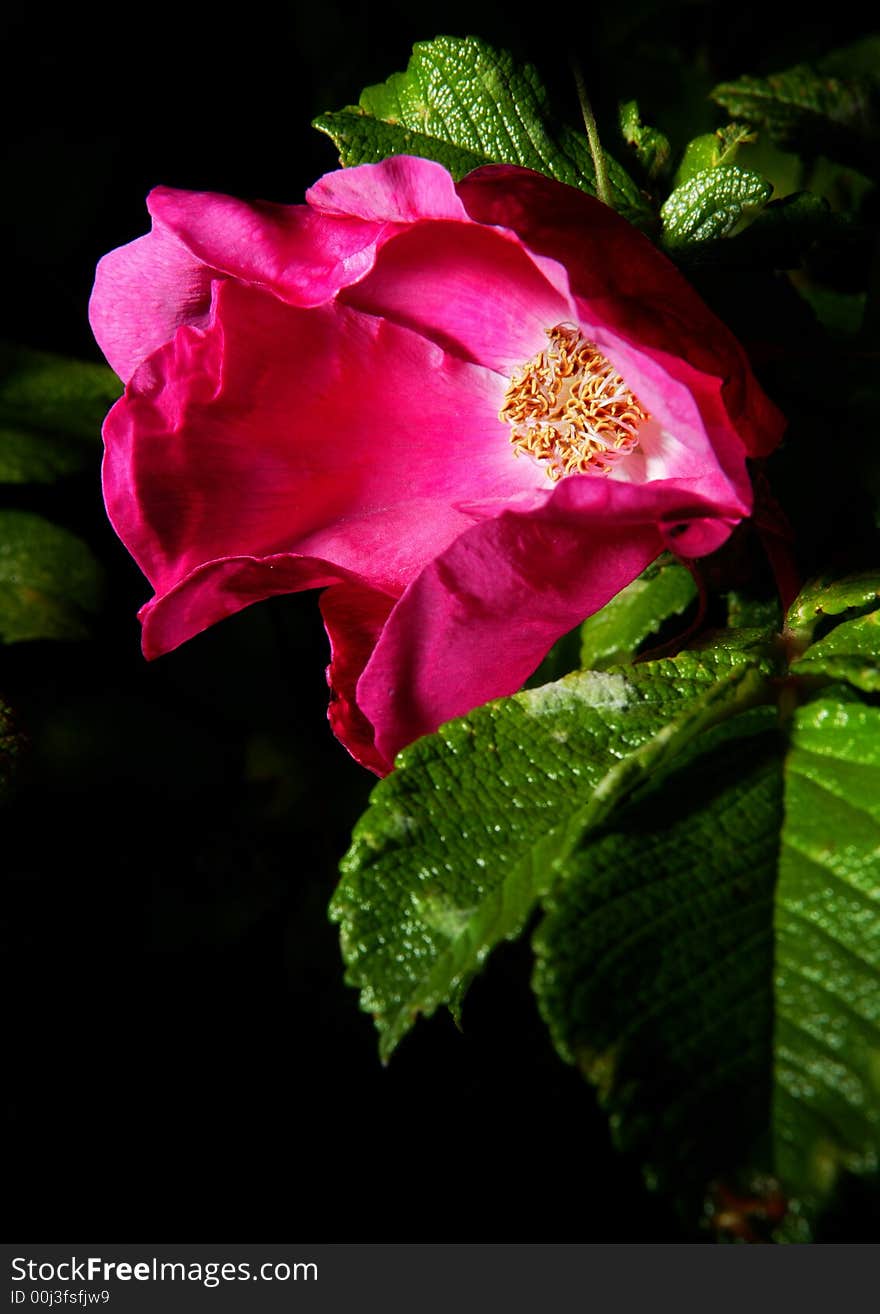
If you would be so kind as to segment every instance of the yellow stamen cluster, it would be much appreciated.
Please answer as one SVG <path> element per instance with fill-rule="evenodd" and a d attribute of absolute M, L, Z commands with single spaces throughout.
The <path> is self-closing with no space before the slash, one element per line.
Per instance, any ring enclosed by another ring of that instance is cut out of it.
<path fill-rule="evenodd" d="M 554 481 L 573 473 L 610 474 L 615 461 L 637 449 L 639 428 L 649 417 L 619 374 L 593 343 L 588 342 L 574 325 L 560 324 L 546 331 L 550 345 L 514 374 L 498 417 L 510 425 L 515 456 L 525 451 L 545 464 L 548 476 Z"/>

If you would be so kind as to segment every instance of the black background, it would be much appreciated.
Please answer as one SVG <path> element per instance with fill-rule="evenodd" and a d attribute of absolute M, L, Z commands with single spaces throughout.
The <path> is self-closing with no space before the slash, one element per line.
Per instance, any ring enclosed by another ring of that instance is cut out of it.
<path fill-rule="evenodd" d="M 0 693 L 16 708 L 31 745 L 18 801 L 2 820 L 13 946 L 7 1080 L 14 1118 L 7 1188 L 21 1231 L 205 1238 L 213 1234 L 341 1240 L 681 1241 L 689 1236 L 668 1206 L 645 1191 L 637 1165 L 617 1158 L 590 1090 L 554 1056 L 530 997 L 527 948 L 504 947 L 469 996 L 461 1035 L 445 1016 L 420 1024 L 385 1071 L 379 1066 L 371 1023 L 343 982 L 336 938 L 325 912 L 337 864 L 372 783 L 333 739 L 326 724 L 325 643 L 314 595 L 275 600 L 238 615 L 150 666 L 140 657 L 136 611 L 148 589 L 105 521 L 96 470 L 55 489 L 23 490 L 19 504 L 41 510 L 89 540 L 108 570 L 107 602 L 90 643 L 17 645 L 0 657 Z M 704 91 L 720 78 L 785 66 L 859 35 L 859 9 L 835 5 L 833 29 L 822 9 L 702 3 L 539 7 L 523 21 L 506 4 L 262 4 L 233 7 L 149 4 L 112 11 L 12 9 L 4 32 L 8 196 L 3 231 L 5 336 L 29 345 L 99 360 L 85 315 L 97 257 L 147 230 L 144 196 L 157 183 L 293 202 L 337 160 L 331 143 L 308 127 L 314 114 L 355 101 L 362 87 L 404 67 L 414 40 L 473 32 L 534 61 L 573 120 L 578 113 L 566 56 L 579 53 L 602 123 L 612 124 L 615 100 L 637 93 L 644 112 L 682 140 L 715 122 Z"/>

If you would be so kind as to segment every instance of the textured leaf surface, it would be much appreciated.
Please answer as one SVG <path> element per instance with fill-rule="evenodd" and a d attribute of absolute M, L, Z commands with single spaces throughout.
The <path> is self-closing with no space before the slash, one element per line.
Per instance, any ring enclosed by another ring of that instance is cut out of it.
<path fill-rule="evenodd" d="M 101 597 L 101 571 L 89 548 L 74 535 L 34 514 L 20 511 L 0 510 L 0 638 L 7 643 L 40 638 L 79 639 L 87 634 L 87 615 L 98 610 Z"/>
<path fill-rule="evenodd" d="M 620 813 L 605 832 L 578 845 L 564 865 L 536 937 L 536 993 L 558 1049 L 596 1085 L 619 1145 L 639 1155 L 655 1181 L 685 1195 L 692 1210 L 714 1181 L 740 1188 L 754 1174 L 773 1174 L 792 1208 L 783 1235 L 808 1240 L 810 1224 L 827 1204 L 841 1173 L 874 1173 L 880 1156 L 880 709 L 830 694 L 796 710 L 787 754 L 777 732 L 761 728 L 768 709 L 756 709 L 716 729 L 690 747 L 690 761 Z M 734 740 L 737 724 L 749 732 Z"/>
<path fill-rule="evenodd" d="M 731 123 L 712 133 L 703 134 L 691 140 L 686 146 L 683 157 L 675 176 L 675 187 L 682 185 L 698 173 L 727 164 L 733 164 L 740 146 L 755 140 L 755 133 L 744 124 Z"/>
<path fill-rule="evenodd" d="M 673 191 L 661 209 L 666 245 L 676 247 L 723 238 L 729 235 L 737 225 L 763 206 L 770 198 L 773 186 L 756 173 L 728 165 L 701 171 Z"/>
<path fill-rule="evenodd" d="M 880 610 L 840 624 L 826 637 L 810 647 L 801 659 L 792 664 L 792 671 L 797 675 L 820 676 L 846 681 L 867 692 L 880 692 Z"/>
<path fill-rule="evenodd" d="M 595 170 L 585 136 L 554 120 L 545 89 L 532 65 L 517 65 L 507 52 L 494 49 L 478 39 L 446 37 L 416 44 L 406 72 L 393 74 L 386 82 L 363 90 L 358 106 L 321 114 L 313 125 L 333 139 L 344 166 L 374 162 L 398 154 L 410 154 L 438 161 L 457 178 L 486 163 L 509 163 L 531 168 L 595 195 Z M 634 222 L 651 220 L 650 212 L 634 182 L 612 158 L 606 157 L 615 207 Z"/>
<path fill-rule="evenodd" d="M 880 140 L 880 66 L 875 59 L 870 72 L 847 76 L 834 76 L 831 70 L 845 66 L 844 51 L 832 65 L 831 59 L 823 66 L 799 65 L 765 78 L 746 77 L 716 86 L 710 95 L 736 119 L 743 119 L 767 132 L 776 143 L 785 148 L 813 155 L 824 154 L 858 166 L 877 165 L 876 153 Z"/>
<path fill-rule="evenodd" d="M 456 1000 L 493 945 L 520 931 L 538 898 L 548 890 L 556 863 L 587 828 L 598 824 L 654 771 L 662 768 L 704 728 L 765 696 L 768 662 L 757 652 L 722 651 L 691 654 L 614 671 L 578 673 L 550 685 L 490 704 L 420 740 L 400 755 L 396 771 L 376 787 L 342 866 L 343 878 L 330 908 L 339 924 L 349 981 L 362 989 L 361 1005 L 374 1016 L 381 1035 L 381 1053 L 388 1055 L 418 1016 Z"/>
<path fill-rule="evenodd" d="M 581 666 L 587 669 L 600 670 L 629 660 L 648 637 L 658 632 L 665 620 L 683 613 L 697 596 L 696 585 L 689 569 L 665 556 L 647 568 L 640 577 L 620 591 L 605 607 L 582 623 L 581 630 Z"/>
<path fill-rule="evenodd" d="M 809 1209 L 830 1191 L 842 1169 L 857 1173 L 877 1170 L 880 1145 L 880 708 L 825 697 L 798 710 L 786 766 L 785 811 L 776 906 L 776 992 L 774 1118 L 776 1172 Z"/>
<path fill-rule="evenodd" d="M 91 466 L 96 469 L 100 459 L 100 432 L 107 410 L 120 395 L 121 383 L 108 368 L 6 344 L 0 344 L 0 483 L 48 482 Z"/>
<path fill-rule="evenodd" d="M 876 608 L 880 599 L 880 579 L 875 572 L 837 580 L 827 577 L 821 577 L 810 582 L 797 597 L 788 612 L 786 623 L 792 634 L 805 641 L 810 639 L 820 622 L 829 617 L 843 617 L 847 611 L 862 611 Z"/>
<path fill-rule="evenodd" d="M 789 269 L 798 267 L 806 255 L 819 243 L 838 246 L 846 245 L 856 239 L 862 231 L 848 215 L 834 212 L 823 197 L 803 191 L 767 204 L 744 230 L 726 238 L 700 242 L 675 249 L 676 259 L 685 259 L 688 264 L 717 265 L 729 268 L 768 268 Z"/>
<path fill-rule="evenodd" d="M 609 831 L 574 852 L 535 937 L 537 998 L 560 1055 L 581 1067 L 610 1115 L 617 1144 L 638 1155 L 656 1184 L 674 1187 L 696 1213 L 712 1180 L 734 1172 L 766 1133 L 770 1101 L 772 1020 L 772 900 L 776 873 L 782 790 L 778 743 L 769 709 L 758 709 L 712 733 L 714 745 L 644 798 L 627 808 Z"/>
<path fill-rule="evenodd" d="M 651 181 L 663 172 L 670 160 L 671 148 L 669 140 L 662 132 L 641 122 L 637 101 L 632 100 L 621 105 L 619 111 L 619 126 L 624 140 L 633 152 L 640 166 Z"/>

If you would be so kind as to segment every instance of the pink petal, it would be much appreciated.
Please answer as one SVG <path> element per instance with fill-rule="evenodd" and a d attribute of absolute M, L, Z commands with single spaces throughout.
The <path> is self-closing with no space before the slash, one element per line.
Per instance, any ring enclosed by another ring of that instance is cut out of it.
<path fill-rule="evenodd" d="M 380 223 L 409 224 L 426 219 L 467 221 L 468 217 L 450 174 L 441 165 L 418 157 L 401 155 L 389 158 L 377 163 L 342 169 L 323 176 L 306 193 L 306 201 L 316 209 L 333 216 L 351 216 Z"/>
<path fill-rule="evenodd" d="M 148 659 L 157 658 L 221 620 L 250 605 L 267 598 L 312 588 L 322 588 L 345 579 L 346 575 L 327 562 L 291 553 L 267 556 L 226 558 L 205 563 L 174 583 L 165 593 L 155 596 L 141 608 L 139 615 L 142 625 L 142 649 Z"/>
<path fill-rule="evenodd" d="M 105 423 L 105 502 L 117 531 L 161 596 L 205 565 L 229 558 L 257 559 L 291 553 L 332 563 L 342 577 L 354 577 L 385 593 L 399 594 L 424 565 L 470 525 L 508 504 L 535 505 L 551 491 L 545 472 L 531 461 L 513 459 L 507 427 L 497 417 L 504 386 L 496 374 L 453 357 L 412 331 L 334 303 L 308 311 L 291 307 L 255 289 L 228 280 L 216 283 L 213 317 L 207 331 L 184 327 L 140 368 Z M 216 587 L 210 575 L 202 586 Z"/>
<path fill-rule="evenodd" d="M 574 305 L 551 285 L 515 238 L 471 223 L 436 223 L 412 227 L 384 244 L 374 267 L 365 279 L 342 294 L 347 303 L 371 313 L 382 314 L 427 335 L 450 350 L 503 373 L 505 377 L 547 345 L 544 331 L 575 316 Z"/>
<path fill-rule="evenodd" d="M 381 775 L 387 774 L 392 765 L 376 751 L 372 726 L 357 705 L 356 696 L 357 682 L 375 646 L 394 603 L 394 599 L 354 584 L 342 583 L 327 589 L 321 596 L 321 609 L 331 646 L 331 662 L 326 673 L 332 692 L 328 715 L 333 731 L 358 762 Z"/>
<path fill-rule="evenodd" d="M 168 228 L 198 260 L 227 276 L 266 288 L 282 299 L 299 306 L 319 305 L 348 283 L 363 276 L 373 263 L 376 242 L 383 232 L 380 225 L 349 216 L 329 216 L 304 205 L 285 205 L 261 201 L 247 202 L 223 195 L 183 191 L 160 187 L 152 191 L 147 203 L 156 224 Z"/>
<path fill-rule="evenodd" d="M 146 357 L 170 339 L 180 325 L 205 326 L 209 317 L 213 271 L 197 259 L 174 235 L 162 226 L 156 226 L 151 233 L 109 253 L 98 264 L 95 282 L 89 305 L 89 318 L 94 335 L 112 369 L 126 382 Z"/>
<path fill-rule="evenodd" d="M 149 355 L 171 339 L 179 326 L 204 327 L 207 322 L 213 281 L 224 275 L 266 288 L 293 304 L 308 306 L 322 304 L 348 282 L 361 278 L 373 262 L 376 243 L 384 231 L 379 225 L 354 219 L 327 217 L 303 205 L 287 206 L 263 202 L 248 203 L 226 196 L 157 187 L 147 198 L 154 225 L 150 233 L 108 254 L 99 263 L 89 308 L 92 330 L 112 368 L 126 381 Z"/>
<path fill-rule="evenodd" d="M 603 605 L 669 545 L 688 557 L 714 550 L 730 534 L 734 521 L 716 517 L 713 507 L 690 489 L 671 482 L 635 485 L 582 476 L 561 481 L 548 504 L 529 512 L 506 512 L 467 531 L 423 571 L 395 606 L 358 684 L 357 702 L 375 729 L 375 749 L 390 762 L 405 744 L 488 700 L 516 692 L 558 638 Z"/>
<path fill-rule="evenodd" d="M 657 349 L 640 349 L 602 325 L 585 325 L 581 318 L 582 330 L 619 371 L 652 419 L 640 432 L 640 448 L 616 464 L 612 477 L 632 482 L 662 479 L 693 482 L 704 497 L 711 498 L 718 511 L 741 517 L 750 513 L 752 493 L 742 440 L 722 400 L 722 379 L 700 372 L 683 359 Z M 660 433 L 660 440 L 652 443 L 652 436 Z"/>

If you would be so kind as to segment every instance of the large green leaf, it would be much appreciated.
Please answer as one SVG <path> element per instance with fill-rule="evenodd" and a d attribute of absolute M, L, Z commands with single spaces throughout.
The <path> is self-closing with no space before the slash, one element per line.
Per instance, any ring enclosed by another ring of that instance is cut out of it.
<path fill-rule="evenodd" d="M 792 673 L 835 680 L 844 680 L 867 692 L 880 692 L 880 610 L 840 623 L 826 637 L 810 647 L 801 658 L 792 665 Z"/>
<path fill-rule="evenodd" d="M 776 902 L 774 1141 L 774 1166 L 778 1176 L 809 1213 L 826 1198 L 842 1172 L 875 1172 L 880 1161 L 880 708 L 826 696 L 797 710 L 785 772 L 785 813 Z"/>
<path fill-rule="evenodd" d="M 738 226 L 758 212 L 770 198 L 773 187 L 759 174 L 730 165 L 721 165 L 698 172 L 672 192 L 661 208 L 664 242 L 672 249 L 727 237 Z"/>
<path fill-rule="evenodd" d="M 880 709 L 830 693 L 796 710 L 786 752 L 777 732 L 761 728 L 768 709 L 758 709 L 710 733 L 708 752 L 693 744 L 690 761 L 616 817 L 610 830 L 579 845 L 564 865 L 536 936 L 536 993 L 558 1049 L 596 1085 L 620 1146 L 639 1155 L 653 1181 L 685 1199 L 691 1214 L 715 1190 L 747 1195 L 749 1180 L 778 1181 L 789 1212 L 780 1236 L 804 1240 L 842 1172 L 874 1173 L 880 1153 Z M 769 1222 L 783 1223 L 782 1209 Z"/>
<path fill-rule="evenodd" d="M 737 1170 L 757 1152 L 766 1133 L 770 1102 L 772 1023 L 772 899 L 776 874 L 782 791 L 778 744 L 771 709 L 757 709 L 711 735 L 712 744 L 650 794 L 623 811 L 604 835 L 579 847 L 568 862 L 536 936 L 535 990 L 558 1051 L 596 1085 L 620 1147 L 638 1155 L 654 1183 L 684 1198 L 690 1218 L 697 1217 L 712 1180 L 735 1179 Z"/>
<path fill-rule="evenodd" d="M 0 344 L 0 483 L 48 482 L 91 466 L 96 469 L 100 460 L 100 432 L 106 412 L 121 393 L 121 383 L 108 368 L 7 344 Z"/>
<path fill-rule="evenodd" d="M 641 121 L 638 104 L 632 100 L 619 105 L 619 124 L 622 137 L 632 151 L 649 181 L 652 181 L 667 168 L 671 155 L 671 148 L 669 140 L 663 133 Z"/>
<path fill-rule="evenodd" d="M 764 130 L 780 146 L 811 156 L 824 154 L 847 163 L 876 170 L 880 137 L 880 61 L 877 57 L 877 39 L 873 37 L 861 52 L 861 71 L 840 72 L 853 64 L 843 51 L 814 66 L 799 65 L 764 78 L 746 77 L 714 87 L 711 97 L 737 119 L 742 119 Z"/>
<path fill-rule="evenodd" d="M 474 38 L 442 37 L 415 45 L 406 71 L 392 75 L 385 83 L 365 89 L 357 105 L 319 115 L 313 125 L 333 139 L 344 166 L 378 161 L 393 155 L 410 154 L 438 161 L 457 178 L 487 163 L 509 163 L 531 168 L 595 195 L 595 169 L 586 136 L 557 121 L 549 105 L 546 91 L 532 65 L 517 65 L 511 55 Z M 605 156 L 615 207 L 634 222 L 650 222 L 651 213 L 634 182 L 612 158 Z"/>
<path fill-rule="evenodd" d="M 0 639 L 7 643 L 38 638 L 79 639 L 88 634 L 87 616 L 99 609 L 102 590 L 102 571 L 87 545 L 68 531 L 32 513 L 14 510 L 0 511 Z"/>
<path fill-rule="evenodd" d="M 769 664 L 760 647 L 701 652 L 606 672 L 580 672 L 555 683 L 489 704 L 419 741 L 401 754 L 395 772 L 377 786 L 342 866 L 343 877 L 330 912 L 339 923 L 349 981 L 362 989 L 361 1005 L 375 1016 L 383 1055 L 389 1055 L 420 1013 L 431 1014 L 441 1003 L 453 1003 L 495 943 L 520 932 L 536 901 L 553 883 L 556 865 L 586 830 L 601 823 L 615 807 L 708 726 L 767 696 Z"/>
<path fill-rule="evenodd" d="M 790 608 L 786 620 L 786 628 L 796 641 L 805 646 L 812 638 L 818 626 L 829 618 L 843 618 L 847 612 L 862 612 L 876 609 L 880 600 L 880 578 L 875 571 L 839 579 L 821 576 L 809 583 L 800 593 Z"/>
<path fill-rule="evenodd" d="M 642 575 L 622 590 L 603 608 L 583 622 L 580 630 L 581 642 L 581 667 L 597 670 L 629 660 L 645 640 L 658 632 L 664 622 L 683 613 L 697 597 L 697 587 L 689 570 L 669 556 L 664 555 L 644 571 Z"/>

